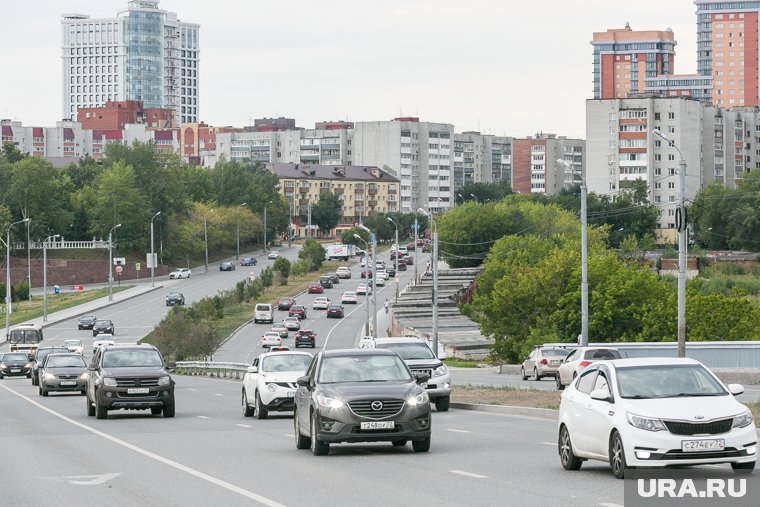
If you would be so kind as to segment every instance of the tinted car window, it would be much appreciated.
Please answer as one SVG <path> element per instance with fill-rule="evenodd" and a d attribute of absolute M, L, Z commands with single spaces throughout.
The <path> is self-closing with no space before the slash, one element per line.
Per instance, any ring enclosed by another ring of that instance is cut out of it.
<path fill-rule="evenodd" d="M 578 354 L 578 349 L 571 351 L 570 353 L 566 358 L 566 362 L 569 362 L 577 358 Z"/>
<path fill-rule="evenodd" d="M 324 383 L 398 381 L 407 382 L 411 380 L 410 375 L 403 362 L 399 357 L 394 355 L 370 356 L 364 355 L 360 356 L 340 356 L 323 358 L 319 374 L 319 382 Z"/>
<path fill-rule="evenodd" d="M 2 359 L 6 362 L 15 361 L 28 361 L 29 359 L 30 358 L 26 355 L 28 354 L 20 353 L 8 353 L 4 354 Z"/>
<path fill-rule="evenodd" d="M 157 351 L 153 350 L 114 350 L 105 352 L 103 359 L 103 368 L 133 367 L 161 367 L 163 363 Z"/>
<path fill-rule="evenodd" d="M 617 350 L 603 349 L 593 349 L 585 351 L 584 358 L 587 359 L 599 360 L 602 359 L 618 359 L 623 358 Z"/>
<path fill-rule="evenodd" d="M 583 373 L 578 381 L 577 385 L 577 389 L 582 392 L 587 394 L 591 392 L 595 382 L 598 369 L 592 369 Z"/>
<path fill-rule="evenodd" d="M 729 394 L 702 365 L 666 365 L 617 368 L 618 391 L 623 398 L 639 397 L 646 398 L 663 398 L 685 396 L 720 396 Z"/>
<path fill-rule="evenodd" d="M 61 356 L 51 355 L 46 362 L 45 365 L 46 368 L 71 367 L 85 367 L 86 365 L 84 360 L 80 355 L 72 356 L 67 355 L 65 356 Z"/>

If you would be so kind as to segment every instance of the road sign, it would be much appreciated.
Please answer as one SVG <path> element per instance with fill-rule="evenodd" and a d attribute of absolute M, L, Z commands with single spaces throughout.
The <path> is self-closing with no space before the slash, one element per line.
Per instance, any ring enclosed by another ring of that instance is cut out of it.
<path fill-rule="evenodd" d="M 158 267 L 157 262 L 157 253 L 153 253 L 152 256 L 149 252 L 147 255 L 146 253 L 146 268 L 152 268 Z"/>
<path fill-rule="evenodd" d="M 118 265 L 117 267 L 116 265 L 115 271 L 118 275 L 119 274 L 121 273 L 123 269 L 122 266 Z"/>
<path fill-rule="evenodd" d="M 82 285 L 72 285 L 71 287 L 70 285 L 70 290 L 75 291 L 80 291 L 84 290 L 84 286 Z"/>
<path fill-rule="evenodd" d="M 370 236 L 370 242 L 373 243 L 376 241 L 376 235 L 373 233 L 371 233 Z"/>
<path fill-rule="evenodd" d="M 136 263 L 135 266 L 136 271 L 140 271 L 141 267 L 141 264 L 140 263 Z"/>
<path fill-rule="evenodd" d="M 114 257 L 113 260 L 113 264 L 116 265 L 125 265 L 126 263 L 126 259 L 121 257 Z"/>

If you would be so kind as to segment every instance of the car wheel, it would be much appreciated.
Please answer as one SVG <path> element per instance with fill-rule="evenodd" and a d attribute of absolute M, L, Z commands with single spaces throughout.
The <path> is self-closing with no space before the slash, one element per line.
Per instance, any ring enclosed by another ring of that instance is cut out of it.
<path fill-rule="evenodd" d="M 40 386 L 39 390 L 39 394 L 42 396 L 47 397 L 48 395 L 48 391 L 44 389 Z"/>
<path fill-rule="evenodd" d="M 321 456 L 329 454 L 329 443 L 318 440 L 317 436 L 316 427 L 316 418 L 313 413 L 312 415 L 310 427 L 311 429 L 310 433 L 311 447 L 312 453 L 316 456 Z"/>
<path fill-rule="evenodd" d="M 242 392 L 242 399 L 243 413 L 244 417 L 252 417 L 254 413 L 254 409 L 249 404 L 247 399 L 247 395 L 245 389 L 243 389 Z"/>
<path fill-rule="evenodd" d="M 163 417 L 168 418 L 173 418 L 175 415 L 175 406 L 176 405 L 173 404 L 169 405 L 164 405 L 162 410 L 163 414 Z"/>
<path fill-rule="evenodd" d="M 402 447 L 406 445 L 407 444 L 407 440 L 402 439 L 400 440 L 396 440 L 392 441 L 392 445 L 395 447 Z"/>
<path fill-rule="evenodd" d="M 315 348 L 315 344 L 313 344 L 312 343 L 311 348 Z"/>
<path fill-rule="evenodd" d="M 95 416 L 95 408 L 88 395 L 85 394 L 86 398 L 87 414 L 89 416 Z"/>
<path fill-rule="evenodd" d="M 442 397 L 435 400 L 435 404 L 437 412 L 445 412 L 449 410 L 450 402 L 450 398 L 451 397 L 447 396 L 446 397 Z"/>
<path fill-rule="evenodd" d="M 412 445 L 414 452 L 428 452 L 430 448 L 431 442 L 431 437 L 429 436 L 422 440 L 417 440 L 412 442 Z"/>
<path fill-rule="evenodd" d="M 627 467 L 622 439 L 616 430 L 611 437 L 609 451 L 609 461 L 614 476 L 619 479 L 624 479 L 625 473 Z"/>
<path fill-rule="evenodd" d="M 555 381 L 557 390 L 564 390 L 565 387 L 561 380 L 561 378 L 559 372 L 555 375 Z"/>
<path fill-rule="evenodd" d="M 86 391 L 85 390 L 81 390 L 80 393 L 80 395 L 86 395 Z"/>
<path fill-rule="evenodd" d="M 756 462 L 752 461 L 751 462 L 735 463 L 731 463 L 731 466 L 735 473 L 741 475 L 748 475 L 754 470 Z"/>
<path fill-rule="evenodd" d="M 300 429 L 300 423 L 297 408 L 294 411 L 294 430 L 296 449 L 308 449 L 311 444 L 310 438 L 302 435 Z"/>
<path fill-rule="evenodd" d="M 520 374 L 522 380 L 525 381 L 529 378 L 525 375 L 525 372 L 524 367 L 521 367 Z"/>
<path fill-rule="evenodd" d="M 267 419 L 268 415 L 268 411 L 264 407 L 259 395 L 258 390 L 255 393 L 255 415 L 257 419 Z"/>
<path fill-rule="evenodd" d="M 533 373 L 533 378 L 535 381 L 539 381 L 543 378 L 542 377 L 541 375 L 540 377 L 537 371 L 537 368 L 534 368 Z"/>
<path fill-rule="evenodd" d="M 105 405 L 103 405 L 95 401 L 95 415 L 97 419 L 107 419 L 108 415 L 108 410 Z"/>
<path fill-rule="evenodd" d="M 158 415 L 162 413 L 162 408 L 160 407 L 151 407 L 150 410 L 152 415 Z"/>
<path fill-rule="evenodd" d="M 563 425 L 560 431 L 559 438 L 558 447 L 561 463 L 564 469 L 569 470 L 579 470 L 582 464 L 582 460 L 574 455 L 572 448 L 572 444 L 569 431 L 565 425 Z"/>

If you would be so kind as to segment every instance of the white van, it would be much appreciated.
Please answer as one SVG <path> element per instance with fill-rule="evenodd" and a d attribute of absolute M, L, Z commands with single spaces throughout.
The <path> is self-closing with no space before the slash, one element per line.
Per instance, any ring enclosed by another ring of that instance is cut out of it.
<path fill-rule="evenodd" d="M 256 304 L 254 312 L 254 323 L 264 322 L 273 323 L 273 308 L 271 304 L 266 304 L 260 303 Z"/>

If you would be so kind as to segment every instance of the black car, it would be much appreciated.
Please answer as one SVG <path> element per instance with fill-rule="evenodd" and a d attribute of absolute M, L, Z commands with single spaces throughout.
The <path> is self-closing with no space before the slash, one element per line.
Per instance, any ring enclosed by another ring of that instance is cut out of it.
<path fill-rule="evenodd" d="M 39 381 L 39 368 L 42 364 L 47 356 L 48 355 L 54 353 L 69 353 L 68 347 L 57 347 L 49 346 L 47 347 L 42 347 L 38 348 L 34 356 L 30 361 L 32 367 L 31 370 L 31 375 L 32 385 L 38 385 Z"/>
<path fill-rule="evenodd" d="M 220 271 L 232 271 L 236 269 L 236 267 L 234 263 L 229 261 L 225 261 L 220 263 L 219 268 Z"/>
<path fill-rule="evenodd" d="M 330 304 L 327 309 L 326 313 L 326 317 L 329 318 L 333 317 L 336 318 L 344 318 L 344 307 L 339 304 Z"/>
<path fill-rule="evenodd" d="M 0 358 L 0 379 L 1 379 L 7 376 L 26 376 L 27 378 L 31 378 L 32 363 L 28 355 L 22 352 L 6 352 Z"/>
<path fill-rule="evenodd" d="M 398 264 L 398 270 L 401 271 L 407 271 L 407 265 L 405 262 L 401 261 L 399 261 Z"/>
<path fill-rule="evenodd" d="M 63 353 L 57 353 L 53 354 L 48 354 L 39 369 L 40 373 L 39 380 L 39 394 L 47 397 L 49 392 L 70 391 L 79 391 L 83 396 L 85 393 L 85 381 L 82 376 L 88 369 L 83 357 L 79 354 Z"/>
<path fill-rule="evenodd" d="M 311 448 L 314 455 L 327 455 L 331 443 L 391 441 L 394 446 L 402 446 L 411 440 L 415 452 L 428 452 L 431 442 L 431 408 L 428 396 L 421 384 L 430 378 L 424 373 L 414 376 L 400 357 L 394 351 L 373 349 L 339 349 L 323 351 L 314 357 L 305 375 L 297 380 L 298 388 L 295 394 L 294 427 L 295 442 L 298 449 Z"/>
<path fill-rule="evenodd" d="M 177 291 L 173 291 L 167 294 L 165 298 L 166 306 L 172 306 L 177 305 L 184 306 L 185 302 L 184 296 L 181 292 Z"/>
<path fill-rule="evenodd" d="M 311 348 L 315 348 L 316 333 L 314 331 L 306 329 L 301 329 L 295 333 L 295 347 L 297 348 L 303 345 L 306 346 L 310 346 Z"/>
<path fill-rule="evenodd" d="M 94 315 L 83 315 L 78 320 L 78 330 L 88 329 L 92 329 L 97 319 Z"/>
<path fill-rule="evenodd" d="M 332 280 L 330 276 L 320 276 L 319 281 L 320 285 L 324 288 L 332 288 L 333 284 Z"/>
<path fill-rule="evenodd" d="M 242 266 L 253 266 L 257 265 L 257 260 L 253 257 L 243 257 L 240 262 L 241 267 Z"/>
<path fill-rule="evenodd" d="M 395 268 L 391 267 L 389 267 L 385 270 L 389 277 L 395 277 L 396 273 Z"/>
<path fill-rule="evenodd" d="M 332 281 L 333 285 L 337 284 L 340 282 L 338 274 L 333 272 L 334 273 L 327 273 L 326 276 L 330 277 L 331 281 Z"/>
<path fill-rule="evenodd" d="M 280 298 L 277 305 L 277 309 L 286 311 L 290 309 L 296 302 L 295 298 L 285 297 L 284 298 Z"/>
<path fill-rule="evenodd" d="M 167 370 L 160 352 L 153 345 L 105 345 L 98 348 L 89 366 L 85 385 L 87 415 L 103 419 L 107 419 L 109 410 L 123 409 L 134 410 L 149 409 L 154 416 L 163 413 L 163 417 L 175 417 L 174 381 Z"/>
<path fill-rule="evenodd" d="M 94 325 L 92 329 L 93 333 L 93 336 L 97 336 L 100 333 L 106 333 L 115 334 L 114 323 L 110 320 L 97 320 Z"/>

